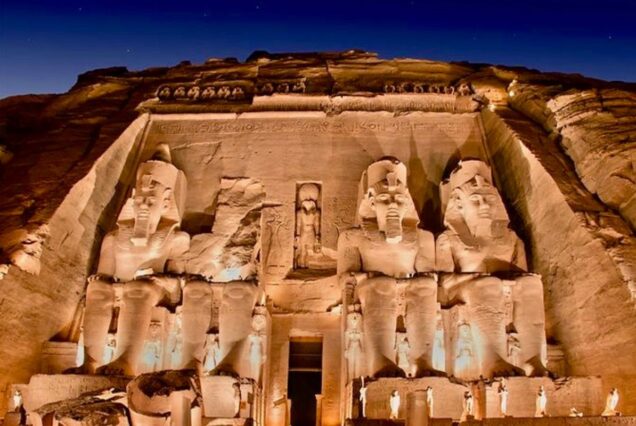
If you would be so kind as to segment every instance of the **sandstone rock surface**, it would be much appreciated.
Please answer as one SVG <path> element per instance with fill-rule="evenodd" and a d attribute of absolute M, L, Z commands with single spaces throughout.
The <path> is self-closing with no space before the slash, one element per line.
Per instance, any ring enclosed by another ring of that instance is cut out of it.
<path fill-rule="evenodd" d="M 27 95 L 0 100 L 0 277 L 3 290 L 0 305 L 0 394 L 9 392 L 8 384 L 25 383 L 39 369 L 43 342 L 78 340 L 86 278 L 94 272 L 102 237 L 110 230 L 135 178 L 136 167 L 158 143 L 170 143 L 176 164 L 196 188 L 188 198 L 183 230 L 199 237 L 205 233 L 222 236 L 220 245 L 230 250 L 220 271 L 258 258 L 253 242 L 259 232 L 266 247 L 260 247 L 260 276 L 267 277 L 279 315 L 273 321 L 278 348 L 272 371 L 284 374 L 290 333 L 320 333 L 321 324 L 328 324 L 329 350 L 339 350 L 337 287 L 333 279 L 292 277 L 288 293 L 285 278 L 293 267 L 293 227 L 295 184 L 306 179 L 322 181 L 322 245 L 334 250 L 339 233 L 354 224 L 359 174 L 373 161 L 387 154 L 402 158 L 411 172 L 408 183 L 423 229 L 441 233 L 441 203 L 435 188 L 461 157 L 488 159 L 516 230 L 526 242 L 532 270 L 543 275 L 548 339 L 563 346 L 567 374 L 602 375 L 604 392 L 614 386 L 622 387 L 622 411 L 636 414 L 636 326 L 633 320 L 636 289 L 636 192 L 635 187 L 636 85 L 509 67 L 403 59 L 384 60 L 371 53 L 354 50 L 340 53 L 292 54 L 256 53 L 245 62 L 219 60 L 132 72 L 120 67 L 86 72 L 68 93 L 56 95 Z M 339 424 L 339 402 L 325 396 L 324 424 Z M 255 185 L 250 202 L 242 204 L 230 194 L 244 179 L 254 179 L 241 192 Z M 332 365 L 325 389 L 339 393 L 338 365 Z M 277 379 L 268 385 L 268 405 L 279 397 L 285 385 Z M 220 273 L 197 265 L 193 273 L 212 277 Z M 267 419 L 284 419 L 280 406 Z M 201 242 L 201 253 L 213 245 Z"/>

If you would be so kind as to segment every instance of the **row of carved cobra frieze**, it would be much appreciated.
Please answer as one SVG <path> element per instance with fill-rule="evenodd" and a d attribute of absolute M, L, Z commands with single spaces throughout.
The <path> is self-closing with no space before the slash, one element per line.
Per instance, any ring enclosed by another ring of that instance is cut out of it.
<path fill-rule="evenodd" d="M 185 83 L 173 83 L 161 85 L 156 91 L 156 95 L 160 101 L 168 102 L 175 101 L 207 102 L 214 101 L 243 101 L 249 98 L 249 94 L 253 91 L 255 95 L 264 96 L 276 94 L 306 94 L 306 88 L 305 79 L 298 79 L 294 80 L 270 82 L 253 86 L 246 82 Z M 453 85 L 433 84 L 409 81 L 397 82 L 388 81 L 383 85 L 380 93 L 393 94 L 441 94 L 459 96 L 469 96 L 474 93 L 472 87 L 467 83 Z"/>

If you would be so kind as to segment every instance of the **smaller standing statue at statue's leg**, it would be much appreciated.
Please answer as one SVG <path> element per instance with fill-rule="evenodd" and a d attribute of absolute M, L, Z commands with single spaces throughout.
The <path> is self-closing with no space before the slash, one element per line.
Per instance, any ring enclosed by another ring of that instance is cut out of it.
<path fill-rule="evenodd" d="M 444 276 L 442 282 L 446 299 L 451 303 L 464 305 L 479 346 L 477 352 L 482 355 L 478 369 L 483 377 L 522 375 L 542 376 L 548 374 L 545 368 L 546 342 L 542 283 L 539 276 L 527 272 L 524 244 L 509 226 L 510 222 L 502 199 L 493 183 L 490 169 L 482 160 L 461 161 L 441 188 L 442 203 L 446 205 L 444 220 L 446 229 L 437 239 L 436 263 L 439 271 L 451 273 Z M 517 333 L 520 345 L 520 363 L 526 371 L 509 363 L 507 328 Z M 505 274 L 508 281 L 512 280 L 512 324 L 507 323 L 506 302 L 501 274 Z"/>
<path fill-rule="evenodd" d="M 262 367 L 266 360 L 267 356 L 266 334 L 267 330 L 267 318 L 266 314 L 267 308 L 263 305 L 257 305 L 254 310 L 254 313 L 252 317 L 252 332 L 249 337 L 249 344 L 250 346 L 249 353 L 251 372 L 251 378 L 260 383 L 262 372 Z"/>
<path fill-rule="evenodd" d="M 220 347 L 218 339 L 218 334 L 207 334 L 206 339 L 205 350 L 205 354 L 203 366 L 203 374 L 207 375 L 217 366 L 220 360 Z"/>
<path fill-rule="evenodd" d="M 413 377 L 412 365 L 409 359 L 410 345 L 406 333 L 397 333 L 396 342 L 396 362 L 399 368 L 403 370 L 407 377 Z"/>
<path fill-rule="evenodd" d="M 360 313 L 360 304 L 349 305 L 346 321 L 345 338 L 345 351 L 344 355 L 347 362 L 347 380 L 348 382 L 362 375 L 362 364 L 363 348 L 362 343 L 363 339 L 362 324 L 362 317 Z"/>

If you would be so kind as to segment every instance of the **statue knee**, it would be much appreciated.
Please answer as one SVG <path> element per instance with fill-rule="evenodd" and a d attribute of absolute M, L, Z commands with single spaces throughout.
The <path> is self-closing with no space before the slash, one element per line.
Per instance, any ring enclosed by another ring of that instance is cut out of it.
<path fill-rule="evenodd" d="M 245 282 L 234 282 L 225 284 L 223 295 L 224 298 L 238 300 L 246 300 L 255 299 L 258 289 L 254 284 Z"/>
<path fill-rule="evenodd" d="M 123 297 L 124 302 L 139 304 L 139 303 L 155 305 L 160 301 L 163 291 L 161 287 L 151 282 L 137 281 L 132 281 L 124 284 Z"/>
<path fill-rule="evenodd" d="M 112 284 L 99 281 L 93 281 L 88 284 L 86 294 L 87 304 L 94 302 L 103 302 L 114 301 L 115 291 Z"/>
<path fill-rule="evenodd" d="M 183 292 L 183 300 L 184 304 L 189 303 L 195 303 L 200 301 L 204 301 L 206 298 L 210 298 L 212 291 L 208 283 L 200 282 L 190 282 L 185 285 Z"/>
<path fill-rule="evenodd" d="M 503 282 L 498 278 L 488 276 L 490 277 L 479 277 L 467 285 L 464 291 L 465 296 L 468 301 L 474 303 L 479 303 L 500 302 L 503 298 Z"/>
<path fill-rule="evenodd" d="M 543 285 L 541 280 L 539 276 L 533 275 L 524 275 L 524 276 L 517 278 L 516 281 L 523 298 L 533 298 L 531 299 L 539 298 L 543 299 Z"/>
<path fill-rule="evenodd" d="M 419 277 L 412 280 L 408 284 L 407 293 L 407 297 L 411 299 L 418 299 L 425 298 L 436 297 L 437 293 L 437 282 L 431 277 Z"/>
<path fill-rule="evenodd" d="M 357 286 L 356 291 L 363 307 L 368 306 L 384 306 L 385 308 L 389 308 L 388 303 L 394 301 L 396 294 L 396 284 L 395 279 L 388 277 L 373 277 L 362 282 Z"/>

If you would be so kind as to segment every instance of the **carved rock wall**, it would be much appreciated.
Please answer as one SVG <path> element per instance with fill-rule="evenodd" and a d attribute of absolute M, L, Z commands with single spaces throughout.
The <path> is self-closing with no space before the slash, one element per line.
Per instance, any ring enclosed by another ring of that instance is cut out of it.
<path fill-rule="evenodd" d="M 77 312 L 84 292 L 87 276 L 93 272 L 92 267 L 103 233 L 112 226 L 118 208 L 129 184 L 136 159 L 133 147 L 139 143 L 148 119 L 147 115 L 142 115 L 134 121 L 104 152 L 88 171 L 87 175 L 75 182 L 48 220 L 49 233 L 46 240 L 41 241 L 40 271 L 38 276 L 34 276 L 15 267 L 11 268 L 8 274 L 2 281 L 2 303 L 4 307 L 0 313 L 0 334 L 3 343 L 0 347 L 0 355 L 4 361 L 0 367 L 0 392 L 6 392 L 10 383 L 24 383 L 38 370 L 43 342 L 57 337 L 67 339 L 78 331 L 69 328 Z M 24 195 L 36 195 L 38 190 L 32 192 Z M 5 404 L 5 398 L 1 398 L 1 404 Z"/>
<path fill-rule="evenodd" d="M 339 195 L 323 206 L 325 241 L 333 248 L 339 227 L 349 226 L 341 218 L 353 216 L 360 172 L 381 155 L 392 154 L 403 158 L 412 174 L 409 183 L 425 228 L 440 231 L 439 205 L 424 202 L 438 196 L 436 187 L 442 175 L 461 156 L 484 156 L 472 142 L 482 140 L 475 112 L 486 104 L 512 106 L 480 113 L 489 153 L 500 185 L 530 249 L 534 269 L 544 276 L 550 336 L 563 345 L 571 374 L 604 374 L 605 385 L 621 386 L 625 411 L 636 410 L 636 331 L 634 327 L 634 126 L 636 85 L 604 82 L 571 75 L 545 74 L 525 69 L 404 59 L 382 60 L 370 53 L 351 51 L 333 54 L 256 54 L 243 64 L 235 60 L 211 60 L 201 65 L 182 64 L 136 72 L 114 68 L 85 73 L 70 92 L 60 95 L 22 96 L 0 100 L 0 275 L 5 275 L 0 303 L 0 414 L 8 383 L 25 382 L 37 369 L 41 345 L 51 338 L 72 339 L 77 337 L 70 327 L 104 233 L 111 229 L 136 165 L 157 143 L 170 142 L 175 163 L 180 168 L 190 165 L 188 210 L 183 225 L 192 233 L 209 232 L 222 176 L 263 178 L 268 197 L 262 212 L 262 239 L 284 248 L 281 259 L 272 259 L 272 294 L 281 311 L 325 312 L 337 298 L 330 282 L 325 300 L 318 300 L 316 289 L 302 291 L 308 285 L 298 280 L 289 294 L 282 289 L 293 255 L 293 227 L 285 228 L 293 214 L 294 182 L 326 175 L 323 193 Z M 283 327 L 277 339 L 282 342 L 295 319 L 284 313 L 274 325 Z M 213 86 L 215 95 L 205 99 L 190 88 Z M 435 124 L 413 128 L 421 116 Z M 269 116 L 249 117 L 254 111 L 271 111 Z M 183 96 L 174 96 L 179 86 L 189 87 Z M 215 119 L 189 113 L 214 113 Z M 169 85 L 166 97 L 156 89 Z M 273 386 L 269 398 L 281 396 Z M 291 111 L 305 115 L 290 120 Z M 327 173 L 336 156 L 337 168 Z M 281 240 L 269 237 L 281 230 Z M 278 361 L 282 369 L 284 348 Z"/>
<path fill-rule="evenodd" d="M 636 328 L 633 321 L 635 310 L 633 295 L 636 255 L 636 240 L 620 217 L 597 200 L 579 181 L 572 164 L 554 141 L 549 139 L 541 129 L 521 115 L 505 108 L 499 108 L 494 112 L 482 111 L 488 149 L 497 177 L 508 203 L 518 215 L 523 225 L 534 270 L 543 276 L 547 316 L 548 336 L 562 343 L 568 360 L 569 375 L 602 375 L 607 389 L 619 382 L 624 390 L 625 409 L 633 410 L 636 399 L 632 384 L 636 378 Z"/>

